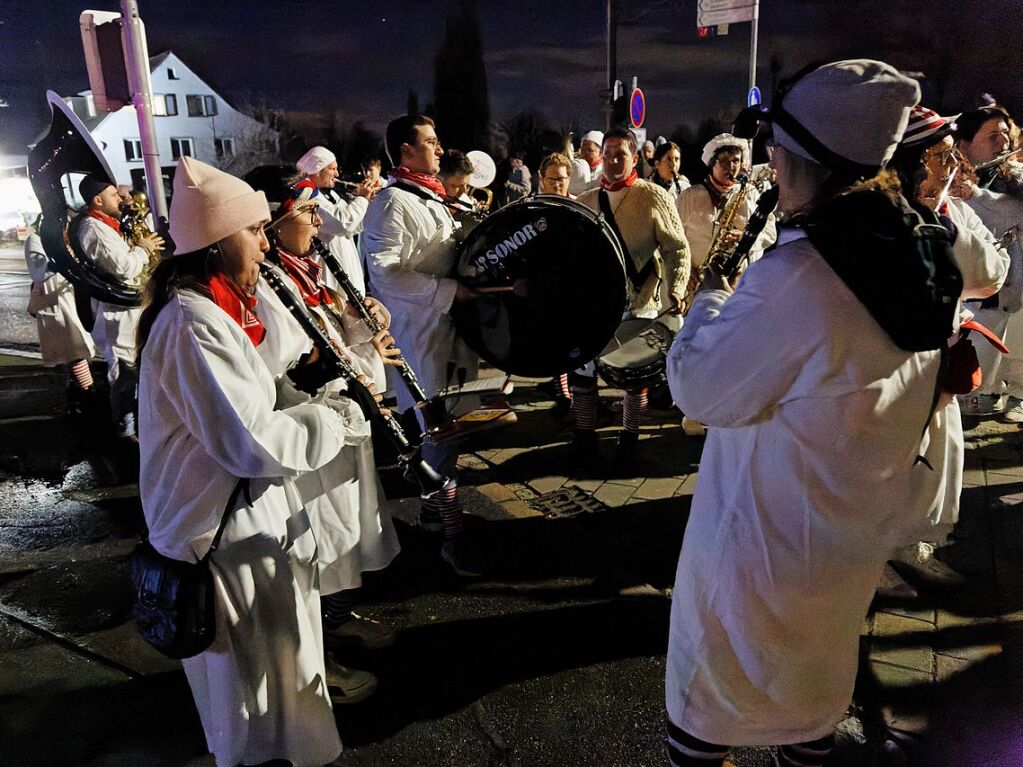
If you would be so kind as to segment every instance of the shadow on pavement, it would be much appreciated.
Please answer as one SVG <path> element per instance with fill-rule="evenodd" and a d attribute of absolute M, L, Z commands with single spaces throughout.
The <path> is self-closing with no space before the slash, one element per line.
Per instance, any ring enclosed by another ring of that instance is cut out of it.
<path fill-rule="evenodd" d="M 412 723 L 442 718 L 468 705 L 505 684 L 621 658 L 658 655 L 665 653 L 670 602 L 664 599 L 620 599 L 614 601 L 447 622 L 412 628 L 400 634 L 395 645 L 387 650 L 350 659 L 353 665 L 368 668 L 378 675 L 381 683 L 375 696 L 364 704 L 338 712 L 342 740 L 356 746 L 387 738 Z"/>

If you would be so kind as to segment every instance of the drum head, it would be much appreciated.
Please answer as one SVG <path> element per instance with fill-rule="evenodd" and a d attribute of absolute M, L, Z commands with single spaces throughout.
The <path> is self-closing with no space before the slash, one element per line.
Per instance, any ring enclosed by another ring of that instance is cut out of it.
<path fill-rule="evenodd" d="M 665 381 L 666 356 L 674 337 L 673 331 L 660 321 L 652 322 L 648 319 L 632 318 L 622 322 L 609 343 L 596 362 L 598 370 L 605 381 L 621 388 L 650 386 Z"/>
<path fill-rule="evenodd" d="M 458 332 L 469 346 L 489 363 L 502 370 L 519 375 L 540 377 L 569 372 L 599 355 L 618 326 L 628 298 L 621 246 L 612 231 L 590 208 L 563 197 L 539 196 L 513 203 L 492 214 L 470 232 L 460 248 L 456 277 L 471 287 L 496 290 L 479 299 L 455 304 L 451 310 Z"/>

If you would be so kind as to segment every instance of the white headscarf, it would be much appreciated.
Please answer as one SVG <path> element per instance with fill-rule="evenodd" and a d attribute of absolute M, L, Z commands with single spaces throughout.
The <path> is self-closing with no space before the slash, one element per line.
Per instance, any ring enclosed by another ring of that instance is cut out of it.
<path fill-rule="evenodd" d="M 331 163 L 336 161 L 336 156 L 327 148 L 320 146 L 315 146 L 306 152 L 296 163 L 299 172 L 307 176 L 315 174 Z"/>

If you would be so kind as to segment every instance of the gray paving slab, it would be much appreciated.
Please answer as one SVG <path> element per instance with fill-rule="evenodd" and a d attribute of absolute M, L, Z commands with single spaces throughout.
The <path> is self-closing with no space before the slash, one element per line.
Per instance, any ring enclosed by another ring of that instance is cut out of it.
<path fill-rule="evenodd" d="M 13 618 L 0 612 L 0 698 L 27 696 L 118 684 L 128 680 L 130 676 L 95 658 L 85 655 L 41 632 L 32 630 Z"/>

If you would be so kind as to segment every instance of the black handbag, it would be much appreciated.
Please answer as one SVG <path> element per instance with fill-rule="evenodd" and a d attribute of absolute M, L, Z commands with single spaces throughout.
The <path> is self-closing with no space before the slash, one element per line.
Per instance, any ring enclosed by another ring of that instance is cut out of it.
<path fill-rule="evenodd" d="M 132 613 L 139 632 L 146 641 L 165 656 L 175 659 L 189 658 L 203 652 L 213 641 L 215 634 L 214 586 L 208 558 L 218 547 L 226 524 L 243 488 L 247 490 L 248 479 L 239 479 L 231 495 L 209 550 L 204 557 L 195 563 L 172 559 L 161 554 L 145 539 L 135 548 L 130 557 L 130 575 L 136 598 Z"/>

